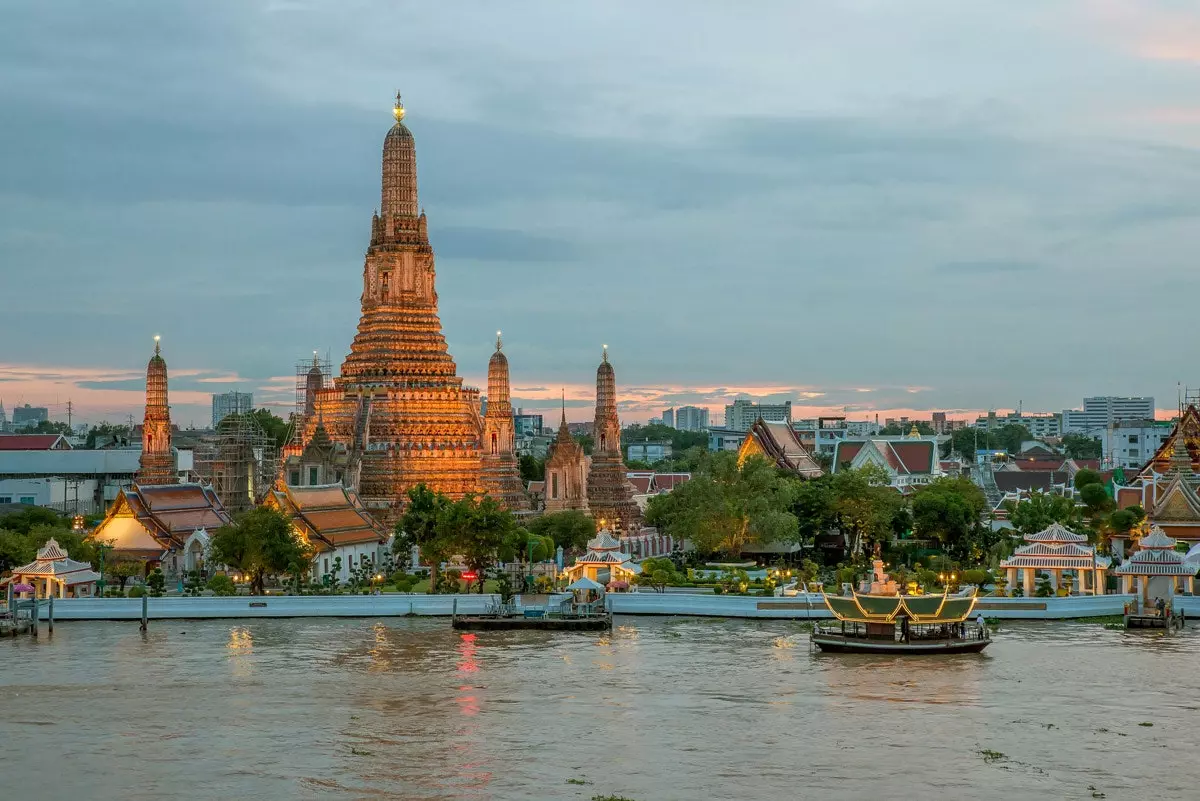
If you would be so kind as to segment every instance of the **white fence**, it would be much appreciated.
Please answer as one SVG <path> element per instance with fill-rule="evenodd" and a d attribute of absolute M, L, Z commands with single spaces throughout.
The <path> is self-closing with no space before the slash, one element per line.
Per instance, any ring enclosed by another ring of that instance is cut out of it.
<path fill-rule="evenodd" d="M 707 616 L 788 619 L 822 619 L 832 617 L 820 595 L 798 595 L 794 597 L 767 597 L 672 593 L 610 593 L 609 602 L 615 614 Z M 980 597 L 976 608 L 987 617 L 1002 619 L 1063 619 L 1105 616 L 1122 614 L 1125 603 L 1135 597 L 1131 595 L 1105 595 L 1038 598 Z M 1179 609 L 1179 601 L 1196 601 L 1190 607 L 1185 606 L 1189 615 L 1200 616 L 1200 598 L 1175 599 Z"/>
<path fill-rule="evenodd" d="M 449 616 L 456 607 L 459 614 L 479 614 L 498 599 L 496 595 L 412 595 L 386 594 L 382 595 L 185 597 L 147 598 L 147 612 L 150 619 L 245 618 L 270 617 L 332 617 Z M 831 616 L 820 595 L 798 595 L 794 597 L 769 597 L 674 593 L 610 593 L 607 600 L 614 614 L 697 616 L 780 619 L 825 619 Z M 1040 598 L 980 597 L 976 609 L 987 617 L 1002 619 L 1064 619 L 1119 615 L 1133 595 L 1107 595 Z M 54 614 L 55 620 L 140 620 L 143 601 L 138 598 L 55 599 Z M 1190 617 L 1200 617 L 1200 597 L 1176 597 L 1175 605 Z M 42 620 L 48 618 L 48 606 L 43 602 L 40 612 Z"/>
<path fill-rule="evenodd" d="M 478 614 L 484 612 L 487 605 L 496 601 L 498 597 L 490 594 L 428 595 L 383 594 L 379 595 L 304 596 L 163 597 L 146 599 L 148 617 L 153 620 L 168 619 L 289 617 L 362 617 L 420 615 L 436 615 L 449 616 L 456 607 L 459 614 Z M 142 598 L 82 598 L 78 599 L 54 599 L 54 620 L 141 620 Z M 49 607 L 43 602 L 40 608 L 41 619 L 48 619 Z"/>

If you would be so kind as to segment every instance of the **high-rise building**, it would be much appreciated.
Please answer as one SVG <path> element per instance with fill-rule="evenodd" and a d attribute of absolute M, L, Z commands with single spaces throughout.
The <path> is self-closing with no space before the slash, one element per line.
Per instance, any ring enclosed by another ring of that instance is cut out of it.
<path fill-rule="evenodd" d="M 725 428 L 734 431 L 749 431 L 757 419 L 761 417 L 766 422 L 791 422 L 792 418 L 791 401 L 787 401 L 781 404 L 773 404 L 759 403 L 745 399 L 737 399 L 733 404 L 725 406 Z"/>
<path fill-rule="evenodd" d="M 40 422 L 48 421 L 48 407 L 32 407 L 28 403 L 13 408 L 10 426 L 13 431 L 20 431 L 25 429 L 36 428 Z"/>
<path fill-rule="evenodd" d="M 231 391 L 223 393 L 213 393 L 212 398 L 212 428 L 216 429 L 221 420 L 232 414 L 249 414 L 253 409 L 253 398 L 252 393 Z"/>
<path fill-rule="evenodd" d="M 984 416 L 978 417 L 974 424 L 974 428 L 995 431 L 1002 427 L 1009 425 L 1020 425 L 1025 427 L 1035 439 L 1040 439 L 1057 437 L 1062 436 L 1063 416 L 1055 414 L 1024 414 L 1014 411 L 1004 415 L 998 415 L 993 411 Z"/>
<path fill-rule="evenodd" d="M 540 414 L 528 414 L 524 413 L 522 408 L 517 408 L 513 416 L 515 429 L 515 433 L 518 438 L 524 437 L 542 435 L 544 426 L 544 417 Z"/>
<path fill-rule="evenodd" d="M 639 527 L 640 511 L 632 496 L 631 486 L 628 481 L 621 448 L 620 431 L 615 385 L 615 374 L 605 348 L 602 361 L 597 370 L 597 381 L 592 460 L 587 479 L 587 503 L 592 515 L 603 527 L 622 532 L 630 532 Z"/>
<path fill-rule="evenodd" d="M 531 507 L 520 476 L 515 451 L 515 427 L 510 398 L 509 366 L 498 332 L 495 351 L 490 360 L 488 374 L 488 404 L 484 419 L 483 453 L 481 457 L 481 489 L 511 511 L 526 511 Z"/>
<path fill-rule="evenodd" d="M 661 422 L 665 427 L 675 428 L 676 426 L 675 410 L 672 408 L 668 408 L 663 411 L 661 418 Z"/>
<path fill-rule="evenodd" d="M 692 406 L 684 406 L 675 410 L 675 428 L 684 431 L 706 431 L 710 428 L 709 421 L 709 409 Z"/>
<path fill-rule="evenodd" d="M 154 353 L 147 365 L 145 413 L 142 434 L 142 448 L 136 480 L 138 484 L 149 485 L 175 484 L 178 480 L 174 467 L 174 459 L 171 448 L 171 427 L 169 414 L 167 365 L 161 356 L 159 339 L 156 335 Z"/>
<path fill-rule="evenodd" d="M 2 400 L 0 400 L 0 432 L 4 432 L 7 431 L 8 425 L 8 421 Z"/>
<path fill-rule="evenodd" d="M 1084 434 L 1095 437 L 1100 437 L 1106 428 L 1122 421 L 1153 420 L 1155 416 L 1154 397 L 1138 397 L 1098 396 L 1084 399 L 1083 410 L 1074 409 L 1064 410 L 1062 417 L 1062 434 Z"/>
<path fill-rule="evenodd" d="M 366 507 L 386 524 L 397 520 L 409 489 L 419 484 L 456 498 L 480 489 L 481 428 L 479 390 L 464 386 L 441 329 L 435 280 L 435 256 L 428 237 L 427 219 L 418 202 L 417 166 L 414 137 L 404 123 L 405 111 L 398 95 L 393 111 L 395 121 L 383 142 L 380 210 L 371 220 L 371 235 L 362 273 L 361 314 L 357 332 L 338 377 L 316 394 L 316 416 L 305 421 L 305 440 L 312 434 L 318 420 L 323 420 L 330 438 L 362 456 L 357 489 Z"/>

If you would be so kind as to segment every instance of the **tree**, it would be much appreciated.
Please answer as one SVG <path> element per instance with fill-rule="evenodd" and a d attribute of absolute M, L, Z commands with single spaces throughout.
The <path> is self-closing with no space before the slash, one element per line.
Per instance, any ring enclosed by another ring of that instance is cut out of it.
<path fill-rule="evenodd" d="M 590 455 L 593 451 L 594 439 L 591 434 L 577 434 L 573 437 L 581 447 L 586 455 Z"/>
<path fill-rule="evenodd" d="M 1078 491 L 1089 485 L 1099 485 L 1103 487 L 1105 483 L 1103 477 L 1098 471 L 1087 468 L 1082 468 L 1075 473 L 1074 480 L 1074 487 Z"/>
<path fill-rule="evenodd" d="M 987 508 L 987 499 L 981 489 L 966 476 L 948 477 L 939 478 L 917 490 L 912 501 L 912 516 L 914 528 L 920 537 L 936 539 L 948 551 L 960 556 L 967 556 L 974 545 L 978 544 L 982 518 Z"/>
<path fill-rule="evenodd" d="M 886 426 L 880 429 L 880 434 L 893 436 L 909 434 L 915 424 L 919 434 L 926 436 L 932 436 L 936 433 L 933 428 L 931 423 L 927 421 L 911 421 L 905 424 L 895 423 Z"/>
<path fill-rule="evenodd" d="M 790 510 L 794 499 L 794 482 L 781 474 L 773 464 L 760 457 L 751 457 L 739 468 L 734 452 L 710 454 L 697 475 L 667 494 L 651 497 L 646 514 L 646 521 L 679 540 L 687 539 L 702 554 L 722 553 L 731 556 L 737 555 L 749 544 L 776 541 L 797 542 L 799 537 L 797 520 Z"/>
<path fill-rule="evenodd" d="M 265 591 L 265 575 L 284 573 L 294 575 L 309 570 L 311 554 L 308 548 L 293 531 L 290 521 L 274 509 L 260 507 L 245 513 L 229 525 L 223 526 L 214 532 L 210 546 L 213 561 L 237 568 L 250 577 L 251 594 L 262 595 Z"/>
<path fill-rule="evenodd" d="M 128 444 L 130 436 L 130 429 L 128 425 L 116 425 L 106 422 L 102 422 L 89 428 L 85 444 L 85 449 L 94 449 L 99 441 L 107 441 L 114 440 L 120 443 Z"/>
<path fill-rule="evenodd" d="M 531 481 L 541 481 L 545 479 L 545 461 L 527 454 L 519 457 L 519 468 L 520 476 L 523 482 L 527 483 Z"/>
<path fill-rule="evenodd" d="M 892 488 L 886 471 L 876 465 L 868 465 L 858 470 L 845 469 L 833 474 L 832 486 L 834 495 L 833 507 L 836 523 L 843 535 L 847 549 L 854 554 L 861 554 L 867 542 L 882 542 L 893 532 L 893 521 L 902 504 L 900 495 Z"/>
<path fill-rule="evenodd" d="M 1080 510 L 1072 499 L 1044 492 L 1034 491 L 1029 498 L 1016 503 L 1006 502 L 1010 521 L 1021 534 L 1031 534 L 1039 532 L 1056 522 L 1069 528 L 1078 528 L 1082 522 Z"/>
<path fill-rule="evenodd" d="M 641 562 L 642 572 L 634 578 L 638 586 L 647 586 L 660 593 L 665 592 L 665 587 L 679 583 L 683 577 L 669 558 L 661 557 L 647 558 Z"/>
<path fill-rule="evenodd" d="M 488 570 L 496 561 L 498 552 L 505 546 L 516 525 L 513 515 L 492 498 L 468 495 L 463 498 L 444 506 L 437 524 L 438 537 L 463 557 L 465 564 L 475 573 L 479 591 L 483 591 L 484 580 Z M 472 588 L 469 581 L 467 591 Z"/>
<path fill-rule="evenodd" d="M 252 411 L 250 415 L 268 437 L 274 440 L 276 447 L 283 447 L 288 441 L 291 435 L 292 424 L 276 415 L 266 408 L 260 408 Z"/>
<path fill-rule="evenodd" d="M 1063 436 L 1062 445 L 1067 456 L 1073 459 L 1085 459 L 1092 460 L 1102 458 L 1102 444 L 1100 439 L 1083 434 L 1071 433 Z"/>
<path fill-rule="evenodd" d="M 145 572 L 145 563 L 129 560 L 118 560 L 106 568 L 106 573 L 117 581 L 121 593 L 124 594 L 126 584 L 130 578 L 141 575 Z"/>
<path fill-rule="evenodd" d="M 408 500 L 403 515 L 396 525 L 393 552 L 402 554 L 410 551 L 413 545 L 417 546 L 423 559 L 429 562 L 431 568 L 430 593 L 435 591 L 440 563 L 446 558 L 449 544 L 440 539 L 439 521 L 445 508 L 451 502 L 447 496 L 435 492 L 422 483 L 410 488 L 407 494 Z"/>
<path fill-rule="evenodd" d="M 576 550 L 583 549 L 596 532 L 596 525 L 594 520 L 583 512 L 576 510 L 569 510 L 561 512 L 545 514 L 531 522 L 530 531 L 536 535 L 551 537 L 556 546 L 568 550 Z"/>
<path fill-rule="evenodd" d="M 1011 455 L 1019 453 L 1023 442 L 1032 440 L 1033 436 L 1025 426 L 1020 424 L 1005 424 L 992 432 L 992 440 L 994 444 Z"/>
<path fill-rule="evenodd" d="M 832 475 L 827 474 L 808 481 L 796 482 L 791 510 L 798 520 L 798 530 L 802 542 L 813 542 L 816 537 L 836 524 L 837 516 L 834 507 L 835 496 Z"/>
<path fill-rule="evenodd" d="M 156 567 L 148 574 L 146 582 L 151 597 L 162 597 L 165 589 L 165 577 L 161 567 Z"/>
<path fill-rule="evenodd" d="M 44 420 L 37 423 L 36 427 L 26 433 L 45 434 L 60 434 L 69 436 L 73 434 L 71 428 L 67 423 Z"/>

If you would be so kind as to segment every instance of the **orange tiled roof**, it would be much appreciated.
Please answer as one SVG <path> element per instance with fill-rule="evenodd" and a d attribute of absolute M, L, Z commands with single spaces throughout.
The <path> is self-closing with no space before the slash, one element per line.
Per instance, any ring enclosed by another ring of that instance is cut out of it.
<path fill-rule="evenodd" d="M 279 482 L 268 496 L 268 503 L 290 518 L 295 526 L 308 538 L 311 544 L 324 550 L 347 545 L 387 541 L 387 535 L 384 529 L 367 511 L 356 493 L 339 484 L 307 487 L 287 485 Z"/>

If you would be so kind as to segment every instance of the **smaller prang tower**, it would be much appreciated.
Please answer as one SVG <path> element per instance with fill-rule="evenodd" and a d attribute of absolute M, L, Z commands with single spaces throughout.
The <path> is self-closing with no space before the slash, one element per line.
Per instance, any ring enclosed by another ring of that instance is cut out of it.
<path fill-rule="evenodd" d="M 529 499 L 521 480 L 515 452 L 515 429 L 510 396 L 509 362 L 502 350 L 501 334 L 497 331 L 496 349 L 489 361 L 487 407 L 484 417 L 484 430 L 481 463 L 481 487 L 490 496 L 513 512 L 529 511 L 530 507 Z"/>
<path fill-rule="evenodd" d="M 139 468 L 135 476 L 136 483 L 144 485 L 157 485 L 178 483 L 171 446 L 171 427 L 168 402 L 168 387 L 167 366 L 161 355 L 159 337 L 155 336 L 155 349 L 147 367 L 145 411 L 142 436 L 142 450 L 139 461 Z"/>
<path fill-rule="evenodd" d="M 603 358 L 598 368 L 592 459 L 587 482 L 587 499 L 590 513 L 600 526 L 625 535 L 640 529 L 641 513 L 632 498 L 632 487 L 628 480 L 621 450 L 620 423 L 618 418 L 614 371 L 607 355 L 607 346 L 604 346 Z"/>

